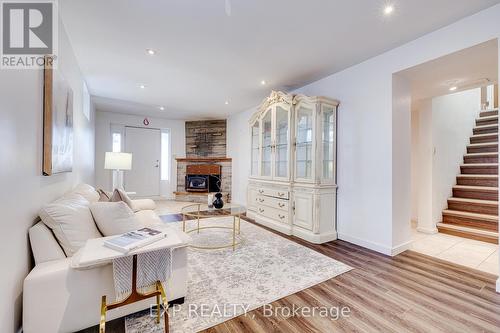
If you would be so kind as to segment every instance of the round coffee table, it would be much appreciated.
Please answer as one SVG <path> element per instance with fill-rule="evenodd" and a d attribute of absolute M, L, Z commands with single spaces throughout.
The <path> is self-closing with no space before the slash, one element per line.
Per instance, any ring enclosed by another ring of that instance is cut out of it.
<path fill-rule="evenodd" d="M 200 230 L 209 229 L 228 229 L 232 231 L 232 237 L 229 243 L 218 246 L 204 246 L 190 245 L 190 247 L 201 249 L 213 250 L 233 247 L 233 252 L 237 246 L 242 242 L 237 239 L 237 235 L 240 236 L 241 214 L 245 213 L 245 207 L 235 204 L 227 204 L 221 209 L 209 208 L 207 204 L 202 204 L 198 203 L 185 206 L 181 209 L 181 213 L 183 216 L 183 231 L 187 233 L 195 232 L 200 233 Z M 205 218 L 216 217 L 230 217 L 233 216 L 233 221 L 232 226 L 214 225 L 200 226 Z M 187 229 L 188 221 L 193 221 L 196 220 L 197 226 L 192 229 Z"/>

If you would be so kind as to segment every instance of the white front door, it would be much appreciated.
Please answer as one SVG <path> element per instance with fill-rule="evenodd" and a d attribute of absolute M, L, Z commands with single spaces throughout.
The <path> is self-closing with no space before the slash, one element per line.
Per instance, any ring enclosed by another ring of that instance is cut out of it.
<path fill-rule="evenodd" d="M 161 131 L 158 129 L 153 129 L 130 127 L 125 127 L 125 152 L 132 153 L 132 169 L 124 172 L 124 189 L 129 192 L 136 192 L 136 196 L 144 197 L 149 196 L 160 196 L 160 171 L 161 149 Z"/>

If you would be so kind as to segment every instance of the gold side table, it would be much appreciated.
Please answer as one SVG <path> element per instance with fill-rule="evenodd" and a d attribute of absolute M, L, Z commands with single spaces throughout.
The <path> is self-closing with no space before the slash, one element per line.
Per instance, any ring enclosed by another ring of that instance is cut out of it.
<path fill-rule="evenodd" d="M 125 300 L 118 302 L 107 304 L 106 295 L 103 295 L 101 301 L 101 313 L 99 329 L 99 333 L 105 333 L 106 313 L 107 311 L 147 299 L 154 297 L 156 297 L 157 312 L 156 323 L 159 324 L 161 315 L 161 304 L 163 304 L 164 308 L 168 310 L 168 304 L 165 292 L 161 282 L 157 280 L 155 291 L 143 294 L 137 291 L 137 255 L 133 255 L 132 282 L 132 292 Z M 164 316 L 164 333 L 169 333 L 169 323 L 168 312 L 166 310 Z"/>
<path fill-rule="evenodd" d="M 190 245 L 190 247 L 201 249 L 214 250 L 218 249 L 231 248 L 235 250 L 236 246 L 240 244 L 237 240 L 237 236 L 241 235 L 241 215 L 245 212 L 245 208 L 242 206 L 234 204 L 227 204 L 221 209 L 210 208 L 205 204 L 192 204 L 186 206 L 181 209 L 181 213 L 183 216 L 183 232 L 190 233 L 195 232 L 200 233 L 200 230 L 209 229 L 228 229 L 232 231 L 232 238 L 230 243 L 219 246 L 202 246 Z M 204 218 L 209 218 L 212 217 L 232 217 L 233 221 L 232 226 L 213 225 L 205 226 L 200 226 Z M 197 226 L 192 229 L 187 229 L 187 222 L 191 220 L 196 220 Z"/>

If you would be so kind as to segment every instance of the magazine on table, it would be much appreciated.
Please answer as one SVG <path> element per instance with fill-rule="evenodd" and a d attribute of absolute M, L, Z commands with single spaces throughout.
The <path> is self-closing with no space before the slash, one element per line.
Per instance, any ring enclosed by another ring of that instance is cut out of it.
<path fill-rule="evenodd" d="M 137 249 L 157 241 L 167 236 L 166 234 L 158 230 L 153 229 L 149 228 L 142 228 L 137 230 L 128 232 L 116 237 L 111 238 L 104 241 L 104 245 L 115 250 L 125 253 L 129 252 L 135 249 Z"/>

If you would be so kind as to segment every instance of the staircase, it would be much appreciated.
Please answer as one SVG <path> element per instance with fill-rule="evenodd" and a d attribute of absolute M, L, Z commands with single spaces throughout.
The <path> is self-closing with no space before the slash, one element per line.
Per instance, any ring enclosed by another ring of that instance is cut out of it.
<path fill-rule="evenodd" d="M 457 176 L 457 185 L 453 187 L 453 197 L 448 199 L 448 208 L 442 212 L 442 222 L 437 225 L 439 232 L 485 241 L 492 243 L 498 243 L 498 143 L 498 109 L 482 112 L 476 121 L 476 125 L 470 138 L 470 143 L 467 147 L 467 153 L 464 157 L 464 164 L 460 166 L 461 174 Z"/>

